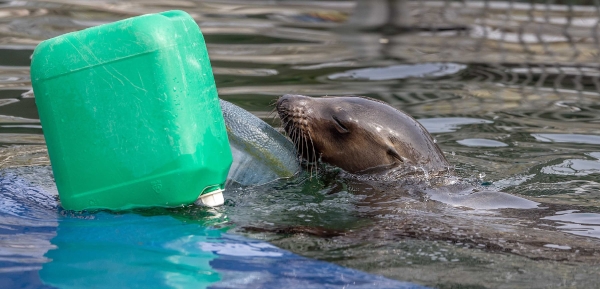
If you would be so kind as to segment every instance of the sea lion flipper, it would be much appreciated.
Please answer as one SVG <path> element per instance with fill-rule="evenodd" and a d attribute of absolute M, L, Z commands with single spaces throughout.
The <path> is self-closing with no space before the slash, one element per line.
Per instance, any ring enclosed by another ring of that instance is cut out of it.
<path fill-rule="evenodd" d="M 528 209 L 537 208 L 539 203 L 527 199 L 502 192 L 487 190 L 478 191 L 473 187 L 463 188 L 459 190 L 452 186 L 441 187 L 426 189 L 425 192 L 430 199 L 458 207 L 466 207 L 474 209 L 483 209 L 483 210 L 508 208 L 519 209 Z"/>

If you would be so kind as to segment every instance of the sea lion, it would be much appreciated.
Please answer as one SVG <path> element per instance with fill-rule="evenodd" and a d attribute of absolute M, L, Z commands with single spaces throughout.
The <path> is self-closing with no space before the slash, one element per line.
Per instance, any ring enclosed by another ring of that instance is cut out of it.
<path fill-rule="evenodd" d="M 502 192 L 492 191 L 463 183 L 452 177 L 453 173 L 443 153 L 427 130 L 411 116 L 381 101 L 365 97 L 356 96 L 326 97 L 315 98 L 306 96 L 287 94 L 278 99 L 276 106 L 284 128 L 296 146 L 297 152 L 302 158 L 310 162 L 323 161 L 355 175 L 368 175 L 370 179 L 378 180 L 380 175 L 386 180 L 418 173 L 422 173 L 430 177 L 441 174 L 441 178 L 427 178 L 429 184 L 437 185 L 424 187 L 420 190 L 427 195 L 429 199 L 455 206 L 477 209 L 520 208 L 536 208 L 538 203 Z"/>
<path fill-rule="evenodd" d="M 450 166 L 443 153 L 425 128 L 411 116 L 380 101 L 360 96 L 324 97 L 317 98 L 300 95 L 287 94 L 279 98 L 276 107 L 285 131 L 295 144 L 300 156 L 310 162 L 321 160 L 353 174 L 360 174 L 378 172 L 389 170 L 422 171 L 429 173 L 447 171 Z"/>

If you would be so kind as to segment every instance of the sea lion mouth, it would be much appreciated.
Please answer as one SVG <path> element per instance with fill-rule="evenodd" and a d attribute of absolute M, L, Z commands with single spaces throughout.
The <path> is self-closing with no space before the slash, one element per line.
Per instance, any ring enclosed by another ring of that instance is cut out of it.
<path fill-rule="evenodd" d="M 307 105 L 308 97 L 299 95 L 291 95 L 287 94 L 279 98 L 276 105 L 277 112 L 282 122 L 282 125 L 286 133 L 295 145 L 299 156 L 309 162 L 317 162 L 317 153 L 314 146 L 313 139 L 310 132 L 310 120 L 307 111 Z"/>

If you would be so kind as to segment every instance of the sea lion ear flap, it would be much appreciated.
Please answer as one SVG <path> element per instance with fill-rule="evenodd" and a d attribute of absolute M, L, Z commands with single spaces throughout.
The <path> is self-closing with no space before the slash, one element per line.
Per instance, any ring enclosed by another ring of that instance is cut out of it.
<path fill-rule="evenodd" d="M 391 147 L 388 147 L 387 153 L 399 162 L 404 162 L 404 160 L 396 150 L 395 148 L 390 146 Z"/>

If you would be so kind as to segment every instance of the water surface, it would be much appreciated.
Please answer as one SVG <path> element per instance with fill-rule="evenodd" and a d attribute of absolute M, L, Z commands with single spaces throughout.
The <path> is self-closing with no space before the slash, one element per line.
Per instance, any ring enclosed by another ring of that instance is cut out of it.
<path fill-rule="evenodd" d="M 182 8 L 196 19 L 206 37 L 220 97 L 244 108 L 276 126 L 280 125 L 271 115 L 275 98 L 286 93 L 313 95 L 363 95 L 380 99 L 413 115 L 430 130 L 462 180 L 493 190 L 499 190 L 542 203 L 538 210 L 472 210 L 444 205 L 430 200 L 415 191 L 390 184 L 356 182 L 333 170 L 320 173 L 317 177 L 307 175 L 257 188 L 236 189 L 228 192 L 226 206 L 211 212 L 198 208 L 168 210 L 158 213 L 181 220 L 196 220 L 236 236 L 251 237 L 304 256 L 392 278 L 440 288 L 595 288 L 600 278 L 599 223 L 600 123 L 598 52 L 598 9 L 592 5 L 565 6 L 560 0 L 532 5 L 528 2 L 378 1 L 173 1 L 154 2 L 138 1 L 1 1 L 0 6 L 0 136 L 2 177 L 0 267 L 4 284 L 27 284 L 40 288 L 39 270 L 49 262 L 58 223 L 81 215 L 58 215 L 45 148 L 29 77 L 29 57 L 38 42 L 57 35 L 137 15 Z M 147 218 L 149 227 L 157 212 L 133 212 Z"/>

